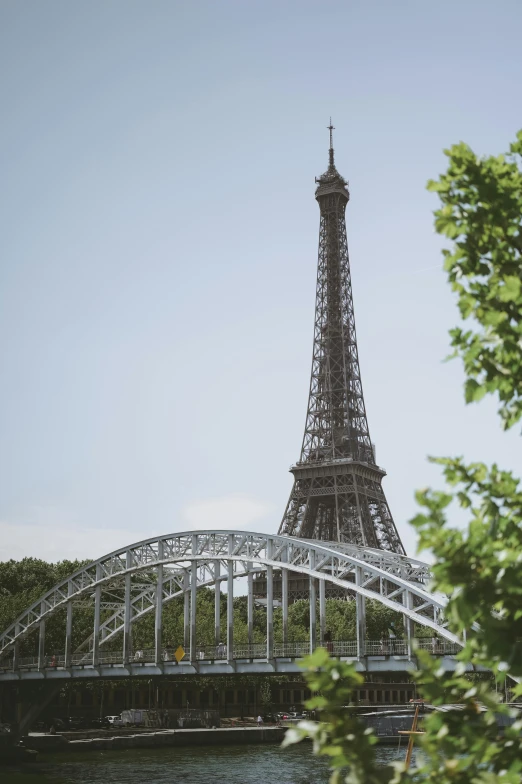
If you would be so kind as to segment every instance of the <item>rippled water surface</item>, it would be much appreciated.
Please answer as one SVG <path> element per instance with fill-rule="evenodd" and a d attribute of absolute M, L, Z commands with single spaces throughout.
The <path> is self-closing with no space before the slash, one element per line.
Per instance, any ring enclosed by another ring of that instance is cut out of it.
<path fill-rule="evenodd" d="M 34 766 L 26 767 L 24 773 L 7 774 L 2 780 L 6 784 L 327 784 L 328 772 L 325 760 L 313 756 L 310 743 L 287 749 L 271 744 L 265 745 L 214 746 L 145 750 L 130 750 L 47 756 Z M 384 763 L 397 758 L 397 746 L 381 746 L 377 748 L 378 758 Z M 400 753 L 400 758 L 404 758 L 404 748 Z"/>

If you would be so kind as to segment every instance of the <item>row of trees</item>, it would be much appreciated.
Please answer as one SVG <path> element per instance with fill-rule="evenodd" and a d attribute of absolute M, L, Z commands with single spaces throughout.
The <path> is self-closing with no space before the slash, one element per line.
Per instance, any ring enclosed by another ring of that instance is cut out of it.
<path fill-rule="evenodd" d="M 65 561 L 54 564 L 31 558 L 0 563 L 0 628 L 4 629 L 44 593 L 85 563 Z M 354 640 L 356 635 L 355 602 L 341 599 L 326 599 L 326 627 L 334 640 Z M 367 634 L 369 639 L 380 639 L 392 627 L 400 637 L 403 627 L 401 615 L 380 604 L 369 600 L 367 604 Z M 210 646 L 214 644 L 214 590 L 202 587 L 197 593 L 197 641 L 199 645 Z M 181 599 L 174 599 L 165 605 L 163 616 L 163 645 L 174 648 L 183 641 L 183 603 Z M 289 606 L 288 621 L 288 635 L 291 642 L 305 641 L 309 639 L 309 600 L 299 600 Z M 87 604 L 74 607 L 73 647 L 78 647 L 93 631 L 93 608 Z M 46 647 L 49 654 L 58 653 L 64 649 L 65 611 L 59 611 L 46 623 Z M 152 612 L 133 623 L 133 648 L 150 648 L 154 646 L 154 618 Z M 248 643 L 247 610 L 247 596 L 239 596 L 234 599 L 234 638 L 237 643 Z M 266 610 L 257 607 L 254 612 L 254 641 L 261 644 L 266 638 Z M 280 609 L 274 609 L 274 640 L 282 643 L 282 613 Z M 22 642 L 21 655 L 34 655 L 37 642 L 35 634 Z M 221 594 L 221 627 L 226 630 L 226 595 Z M 118 650 L 122 644 L 120 635 L 107 643 L 108 650 Z M 104 615 L 111 611 L 103 610 Z"/>

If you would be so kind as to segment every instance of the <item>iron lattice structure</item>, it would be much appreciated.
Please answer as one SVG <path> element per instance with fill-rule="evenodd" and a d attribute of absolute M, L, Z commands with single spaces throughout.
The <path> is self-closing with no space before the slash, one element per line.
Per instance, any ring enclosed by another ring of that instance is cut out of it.
<path fill-rule="evenodd" d="M 372 547 L 401 554 L 405 553 L 381 485 L 386 472 L 376 464 L 374 447 L 371 442 L 362 387 L 357 344 L 345 216 L 349 195 L 348 184 L 335 168 L 332 135 L 333 127 L 330 122 L 329 167 L 316 181 L 318 185 L 315 194 L 320 210 L 320 224 L 313 357 L 308 407 L 300 460 L 290 469 L 294 477 L 294 485 L 279 530 L 279 534 Z"/>
<path fill-rule="evenodd" d="M 162 674 L 223 674 L 233 672 L 298 672 L 295 660 L 325 642 L 327 585 L 354 594 L 356 617 L 355 638 L 346 645 L 340 655 L 351 657 L 381 656 L 379 642 L 366 640 L 366 600 L 373 600 L 403 615 L 405 622 L 405 638 L 394 653 L 412 658 L 415 623 L 430 629 L 453 646 L 463 646 L 460 640 L 448 627 L 444 614 L 447 597 L 429 592 L 431 576 L 428 564 L 402 555 L 367 548 L 242 531 L 206 530 L 169 534 L 144 540 L 107 554 L 74 572 L 40 597 L 0 633 L 0 681 L 84 677 L 123 677 Z M 309 639 L 298 646 L 289 639 L 290 582 L 294 574 L 308 581 L 310 587 Z M 176 598 L 183 600 L 183 658 L 179 664 L 163 655 L 167 641 L 163 632 L 163 607 Z M 197 617 L 197 591 L 209 587 L 215 588 L 215 645 L 200 645 Z M 254 634 L 254 574 L 266 574 L 266 642 L 256 644 Z M 234 641 L 234 580 L 246 579 L 248 641 Z M 133 628 L 145 616 L 154 617 L 154 648 L 148 650 L 146 661 L 156 669 L 143 669 L 143 656 L 136 657 L 133 647 Z M 52 665 L 46 643 L 46 624 L 53 616 L 63 632 L 63 650 L 52 653 L 56 663 Z M 73 646 L 75 609 L 92 612 L 92 634 Z M 282 584 L 282 643 L 276 643 L 274 629 L 274 582 Z M 20 656 L 20 643 L 37 634 L 37 655 L 28 660 Z M 220 585 L 226 584 L 226 628 L 222 628 Z M 275 665 L 275 658 L 294 660 Z M 456 653 L 456 647 L 443 652 Z"/>

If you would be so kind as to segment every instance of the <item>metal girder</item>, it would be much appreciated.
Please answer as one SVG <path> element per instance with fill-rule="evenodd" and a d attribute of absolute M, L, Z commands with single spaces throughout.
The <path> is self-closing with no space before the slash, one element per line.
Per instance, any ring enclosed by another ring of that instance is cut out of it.
<path fill-rule="evenodd" d="M 275 570 L 285 569 L 316 579 L 322 579 L 369 599 L 374 599 L 403 614 L 410 620 L 438 631 L 446 639 L 458 643 L 457 638 L 444 627 L 441 612 L 447 603 L 445 597 L 430 594 L 424 583 L 408 579 L 407 574 L 422 570 L 425 577 L 429 574 L 428 566 L 405 556 L 361 548 L 342 548 L 335 545 L 286 537 L 238 531 L 211 531 L 171 534 L 137 543 L 109 554 L 79 570 L 49 591 L 23 613 L 0 636 L 0 657 L 12 648 L 16 642 L 40 627 L 41 623 L 69 602 L 94 597 L 97 587 L 115 589 L 115 581 L 126 583 L 129 577 L 138 576 L 140 592 L 130 595 L 130 617 L 133 621 L 155 608 L 156 583 L 152 581 L 143 589 L 143 573 L 162 563 L 165 567 L 163 578 L 163 602 L 182 594 L 184 590 L 183 574 L 195 561 L 198 587 L 214 584 L 216 576 L 215 561 L 220 563 L 220 580 L 228 578 L 229 563 L 233 565 L 234 577 L 248 574 L 249 570 L 264 571 L 270 566 Z M 122 609 L 100 626 L 100 645 L 122 629 Z M 402 602 L 407 592 L 412 598 L 411 607 Z M 356 568 L 361 570 L 362 580 L 356 583 Z"/>

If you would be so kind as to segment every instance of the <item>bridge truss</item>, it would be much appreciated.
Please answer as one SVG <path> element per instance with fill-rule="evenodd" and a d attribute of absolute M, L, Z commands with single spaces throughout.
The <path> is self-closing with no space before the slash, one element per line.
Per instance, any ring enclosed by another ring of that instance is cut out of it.
<path fill-rule="evenodd" d="M 238 667 L 238 660 L 252 664 L 263 661 L 262 671 L 285 669 L 277 665 L 276 659 L 294 659 L 305 652 L 288 641 L 289 573 L 296 573 L 309 580 L 310 609 L 308 649 L 312 651 L 325 640 L 326 584 L 346 590 L 356 600 L 356 640 L 341 653 L 362 661 L 375 653 L 366 639 L 365 601 L 372 599 L 400 613 L 404 617 L 405 639 L 396 650 L 411 659 L 415 624 L 429 628 L 456 650 L 462 643 L 447 627 L 443 616 L 447 598 L 429 590 L 430 572 L 427 564 L 404 555 L 360 546 L 241 531 L 206 531 L 170 534 L 145 540 L 108 554 L 79 570 L 50 590 L 24 612 L 0 636 L 0 680 L 26 677 L 19 654 L 20 642 L 30 634 L 38 633 L 38 652 L 33 673 L 46 670 L 45 628 L 47 620 L 60 611 L 65 611 L 64 653 L 54 677 L 71 677 L 72 670 L 88 667 L 91 678 L 107 660 L 122 667 L 122 674 L 134 674 L 135 653 L 132 649 L 132 626 L 149 613 L 155 618 L 154 647 L 149 658 L 158 672 L 166 671 L 165 648 L 162 635 L 162 614 L 165 603 L 183 596 L 185 664 L 201 670 L 202 647 L 198 646 L 196 604 L 197 590 L 205 586 L 215 587 L 215 646 L 202 656 L 220 671 L 248 671 L 248 666 Z M 234 581 L 242 577 L 247 585 L 248 645 L 234 646 L 233 611 Z M 266 644 L 254 644 L 253 624 L 254 614 L 253 579 L 260 571 L 266 574 Z M 72 638 L 74 610 L 79 604 L 93 608 L 93 633 L 73 651 Z M 274 644 L 274 574 L 281 581 L 283 644 Z M 227 609 L 226 630 L 220 628 L 221 586 L 226 583 Z M 121 653 L 105 656 L 104 647 L 119 634 L 122 639 Z"/>

